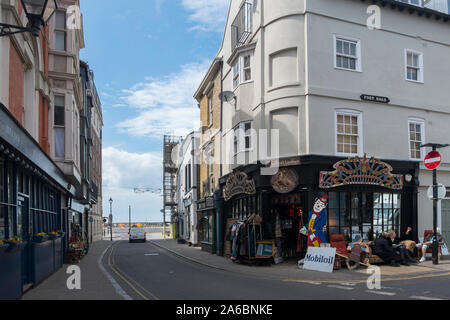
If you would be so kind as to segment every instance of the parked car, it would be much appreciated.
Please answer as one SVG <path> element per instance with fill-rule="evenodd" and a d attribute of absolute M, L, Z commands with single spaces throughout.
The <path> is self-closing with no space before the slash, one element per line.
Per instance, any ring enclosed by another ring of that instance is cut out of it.
<path fill-rule="evenodd" d="M 139 241 L 146 242 L 146 233 L 144 229 L 142 228 L 141 228 L 134 227 L 130 229 L 129 236 L 129 242 Z"/>

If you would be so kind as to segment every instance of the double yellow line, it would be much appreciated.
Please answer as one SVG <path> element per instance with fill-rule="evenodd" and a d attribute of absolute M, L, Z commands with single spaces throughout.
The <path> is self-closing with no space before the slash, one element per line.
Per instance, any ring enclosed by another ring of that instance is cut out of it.
<path fill-rule="evenodd" d="M 109 249 L 108 261 L 108 265 L 114 273 L 122 279 L 134 292 L 145 300 L 160 300 L 158 297 L 146 289 L 130 276 L 115 265 L 115 257 L 114 253 L 115 253 L 118 242 L 115 242 Z"/>

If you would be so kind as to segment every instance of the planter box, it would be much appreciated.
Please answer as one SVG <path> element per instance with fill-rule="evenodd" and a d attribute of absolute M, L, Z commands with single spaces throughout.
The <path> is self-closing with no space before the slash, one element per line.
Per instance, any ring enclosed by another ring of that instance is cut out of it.
<path fill-rule="evenodd" d="M 49 238 L 49 236 L 47 235 L 45 236 L 33 236 L 32 240 L 34 244 L 35 243 L 42 243 L 48 240 Z"/>
<path fill-rule="evenodd" d="M 11 246 L 7 246 L 13 250 L 6 249 L 1 251 L 0 252 L 0 300 L 10 300 L 19 299 L 23 293 L 22 282 L 22 253 L 24 245 L 19 244 L 12 247 Z"/>
<path fill-rule="evenodd" d="M 54 260 L 54 269 L 55 271 L 62 267 L 63 263 L 63 251 L 62 238 L 58 238 L 54 240 L 53 240 Z"/>
<path fill-rule="evenodd" d="M 9 245 L 7 244 L 3 245 L 0 245 L 0 254 L 5 253 L 9 247 Z"/>
<path fill-rule="evenodd" d="M 32 260 L 34 268 L 33 269 L 33 281 L 35 286 L 44 280 L 54 272 L 54 248 L 53 241 L 47 241 L 40 243 L 32 243 Z"/>

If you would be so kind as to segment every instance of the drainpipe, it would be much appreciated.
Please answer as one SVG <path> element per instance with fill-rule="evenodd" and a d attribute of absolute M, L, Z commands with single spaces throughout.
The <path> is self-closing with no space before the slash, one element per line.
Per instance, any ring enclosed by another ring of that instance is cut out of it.
<path fill-rule="evenodd" d="M 266 129 L 265 116 L 265 98 L 264 100 L 265 94 L 265 37 L 264 14 L 264 0 L 260 0 L 260 7 L 261 5 L 260 14 L 260 40 L 261 44 L 260 59 L 261 82 L 260 100 L 261 110 L 261 114 L 260 118 L 261 124 L 261 129 Z"/>
<path fill-rule="evenodd" d="M 216 243 L 217 243 L 216 253 L 219 257 L 223 255 L 223 201 L 221 198 L 221 194 L 220 183 L 218 189 L 214 193 L 214 204 L 216 211 L 216 231 L 217 239 Z M 222 133 L 223 127 L 223 99 L 221 99 L 220 114 L 220 128 L 219 132 L 220 136 L 220 178 L 223 174 L 222 162 L 223 160 L 222 156 L 223 150 L 222 144 L 223 145 Z M 221 58 L 220 63 L 221 91 L 223 94 L 223 58 Z"/>

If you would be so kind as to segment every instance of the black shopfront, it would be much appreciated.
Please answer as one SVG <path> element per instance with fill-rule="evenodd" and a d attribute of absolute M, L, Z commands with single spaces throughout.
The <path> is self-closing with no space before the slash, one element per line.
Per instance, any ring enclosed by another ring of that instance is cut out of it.
<path fill-rule="evenodd" d="M 281 250 L 281 256 L 285 259 L 302 257 L 306 252 L 306 237 L 299 235 L 300 229 L 307 224 L 308 213 L 312 208 L 317 197 L 324 194 L 328 195 L 326 235 L 328 239 L 331 234 L 343 234 L 348 242 L 359 239 L 372 240 L 383 231 L 394 229 L 399 234 L 404 232 L 407 227 L 412 227 L 414 235 L 417 241 L 417 194 L 419 166 L 417 162 L 390 160 L 383 160 L 361 157 L 345 159 L 336 157 L 316 156 L 304 156 L 280 160 L 279 171 L 274 175 L 261 175 L 261 166 L 253 165 L 241 168 L 221 179 L 222 190 L 227 190 L 227 184 L 234 176 L 244 174 L 245 178 L 235 184 L 235 191 L 229 199 L 225 199 L 223 207 L 224 211 L 223 232 L 227 233 L 231 224 L 236 221 L 243 221 L 254 213 L 262 217 L 262 239 L 267 240 L 277 240 Z M 225 237 L 225 254 L 229 254 L 230 246 Z M 245 188 L 249 183 L 254 185 L 254 190 Z"/>
<path fill-rule="evenodd" d="M 37 144 L 3 106 L 0 106 L 0 239 L 3 243 L 0 247 L 0 299 L 17 299 L 28 289 L 38 284 L 62 266 L 64 251 L 64 227 L 65 221 L 64 209 L 67 205 L 67 190 L 61 185 L 65 183 L 63 175 Z M 37 241 L 36 235 L 42 233 L 48 234 L 59 231 L 57 235 L 46 236 Z"/>

